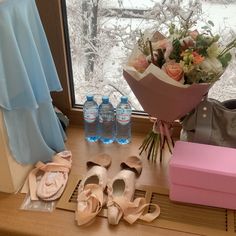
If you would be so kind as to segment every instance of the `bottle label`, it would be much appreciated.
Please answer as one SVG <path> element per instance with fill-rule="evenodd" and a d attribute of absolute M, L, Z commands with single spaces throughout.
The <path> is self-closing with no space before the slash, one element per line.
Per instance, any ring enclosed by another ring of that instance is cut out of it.
<path fill-rule="evenodd" d="M 107 122 L 113 122 L 114 120 L 114 113 L 112 112 L 105 112 L 107 113 L 100 114 L 99 117 L 99 121 L 100 123 Z"/>
<path fill-rule="evenodd" d="M 89 123 L 91 123 L 95 122 L 96 119 L 98 115 L 98 109 L 96 108 L 92 108 L 90 109 L 86 109 L 84 112 L 84 120 Z"/>
<path fill-rule="evenodd" d="M 116 118 L 119 124 L 124 125 L 128 124 L 130 121 L 132 110 L 130 109 L 117 109 L 117 113 L 116 117 L 118 118 Z"/>

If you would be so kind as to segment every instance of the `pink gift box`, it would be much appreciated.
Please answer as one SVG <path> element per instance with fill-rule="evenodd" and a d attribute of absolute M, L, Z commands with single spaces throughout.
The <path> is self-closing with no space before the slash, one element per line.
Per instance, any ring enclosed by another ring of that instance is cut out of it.
<path fill-rule="evenodd" d="M 204 205 L 213 206 L 231 209 L 236 209 L 236 149 L 202 144 L 179 141 L 177 141 L 175 145 L 169 169 L 170 183 L 170 199 L 174 201 L 199 204 Z"/>

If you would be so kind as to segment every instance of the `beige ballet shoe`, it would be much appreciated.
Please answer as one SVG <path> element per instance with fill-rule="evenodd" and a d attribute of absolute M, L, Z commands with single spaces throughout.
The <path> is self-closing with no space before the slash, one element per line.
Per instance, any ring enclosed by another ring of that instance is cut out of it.
<path fill-rule="evenodd" d="M 28 182 L 31 200 L 37 200 L 41 199 L 45 201 L 50 201 L 58 199 L 62 194 L 65 188 L 68 178 L 68 174 L 71 168 L 72 162 L 72 155 L 70 151 L 64 151 L 57 154 L 52 158 L 52 162 L 47 163 L 39 162 L 36 164 L 36 168 L 31 171 L 28 178 Z"/>
<path fill-rule="evenodd" d="M 106 195 L 103 193 L 106 188 L 108 176 L 107 178 L 107 172 L 106 168 L 110 165 L 111 161 L 111 157 L 106 154 L 100 154 L 93 158 L 87 162 L 87 166 L 93 165 L 82 180 L 78 188 L 77 207 L 75 215 L 75 219 L 78 225 L 82 225 L 90 223 L 96 216 L 101 210 L 103 205 L 106 203 Z"/>
<path fill-rule="evenodd" d="M 124 169 L 128 169 L 133 171 L 139 176 L 141 174 L 142 170 L 142 163 L 140 159 L 136 156 L 131 156 L 127 157 L 122 163 L 121 161 L 121 167 Z"/>
<path fill-rule="evenodd" d="M 158 205 L 154 204 L 146 204 L 145 198 L 137 198 L 133 201 L 134 194 L 135 190 L 135 183 L 136 179 L 135 174 L 140 174 L 142 169 L 142 163 L 138 157 L 133 156 L 127 158 L 128 161 L 123 162 L 121 165 L 128 169 L 121 170 L 113 179 L 108 185 L 108 201 L 107 205 L 108 211 L 108 222 L 113 225 L 117 225 L 122 217 L 129 223 L 132 224 L 139 219 L 145 221 L 150 222 L 159 216 L 160 212 L 160 209 Z M 151 205 L 156 209 L 151 213 L 144 213 L 145 211 Z"/>
<path fill-rule="evenodd" d="M 89 167 L 95 165 L 101 166 L 107 168 L 111 165 L 111 159 L 110 155 L 109 155 L 105 153 L 101 153 L 93 157 L 87 161 L 87 166 Z"/>
<path fill-rule="evenodd" d="M 109 224 L 116 225 L 118 224 L 120 220 L 123 215 L 123 212 L 118 203 L 119 203 L 120 199 L 124 199 L 124 201 L 128 202 L 132 201 L 134 195 L 135 187 L 135 173 L 129 170 L 121 170 L 113 179 L 109 184 L 108 182 L 108 201 L 107 205 L 108 211 L 108 220 Z"/>

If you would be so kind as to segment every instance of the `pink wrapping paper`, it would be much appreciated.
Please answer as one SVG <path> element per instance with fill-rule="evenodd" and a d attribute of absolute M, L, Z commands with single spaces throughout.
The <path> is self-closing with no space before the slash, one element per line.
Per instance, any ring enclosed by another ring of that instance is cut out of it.
<path fill-rule="evenodd" d="M 198 105 L 203 97 L 206 95 L 211 85 L 202 83 L 201 84 L 185 85 L 180 84 L 182 83 L 177 82 L 170 78 L 170 80 L 167 75 L 163 76 L 163 72 L 158 68 L 152 64 L 148 66 L 155 70 L 153 74 L 151 69 L 149 74 L 149 68 L 141 75 L 130 68 L 124 68 L 123 75 L 130 87 L 145 111 L 150 115 L 159 119 L 166 122 L 172 122 L 184 116 Z"/>

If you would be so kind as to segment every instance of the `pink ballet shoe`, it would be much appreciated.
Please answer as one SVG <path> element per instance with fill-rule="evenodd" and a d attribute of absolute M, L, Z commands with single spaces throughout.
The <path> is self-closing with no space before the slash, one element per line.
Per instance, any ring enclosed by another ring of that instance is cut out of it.
<path fill-rule="evenodd" d="M 126 161 L 122 164 L 126 169 L 128 166 L 128 169 L 121 170 L 113 179 L 108 185 L 108 200 L 107 204 L 108 212 L 108 222 L 113 225 L 117 225 L 122 217 L 129 223 L 132 224 L 139 219 L 145 221 L 150 222 L 159 216 L 160 212 L 159 206 L 155 204 L 146 204 L 145 198 L 137 198 L 133 200 L 135 189 L 135 179 L 136 181 L 135 173 L 140 174 L 142 169 L 141 160 L 137 157 L 128 157 L 128 164 L 133 163 L 132 166 L 128 165 Z M 155 210 L 151 213 L 143 213 L 150 205 L 154 206 Z M 130 170 L 134 169 L 135 171 Z"/>
<path fill-rule="evenodd" d="M 30 194 L 31 200 L 37 200 L 41 199 L 45 201 L 50 201 L 58 199 L 62 194 L 64 190 L 67 183 L 68 178 L 68 174 L 71 168 L 72 162 L 72 155 L 70 151 L 64 151 L 57 154 L 52 158 L 52 162 L 44 164 L 45 163 L 39 162 L 36 164 L 36 168 L 31 171 L 29 175 L 28 180 Z"/>
<path fill-rule="evenodd" d="M 100 154 L 88 161 L 87 164 L 89 166 L 93 165 L 82 180 L 78 188 L 77 207 L 75 215 L 75 219 L 79 226 L 87 224 L 91 222 L 101 210 L 107 199 L 104 191 L 107 185 L 107 172 L 106 168 L 110 165 L 111 161 L 111 157 L 106 154 Z"/>

